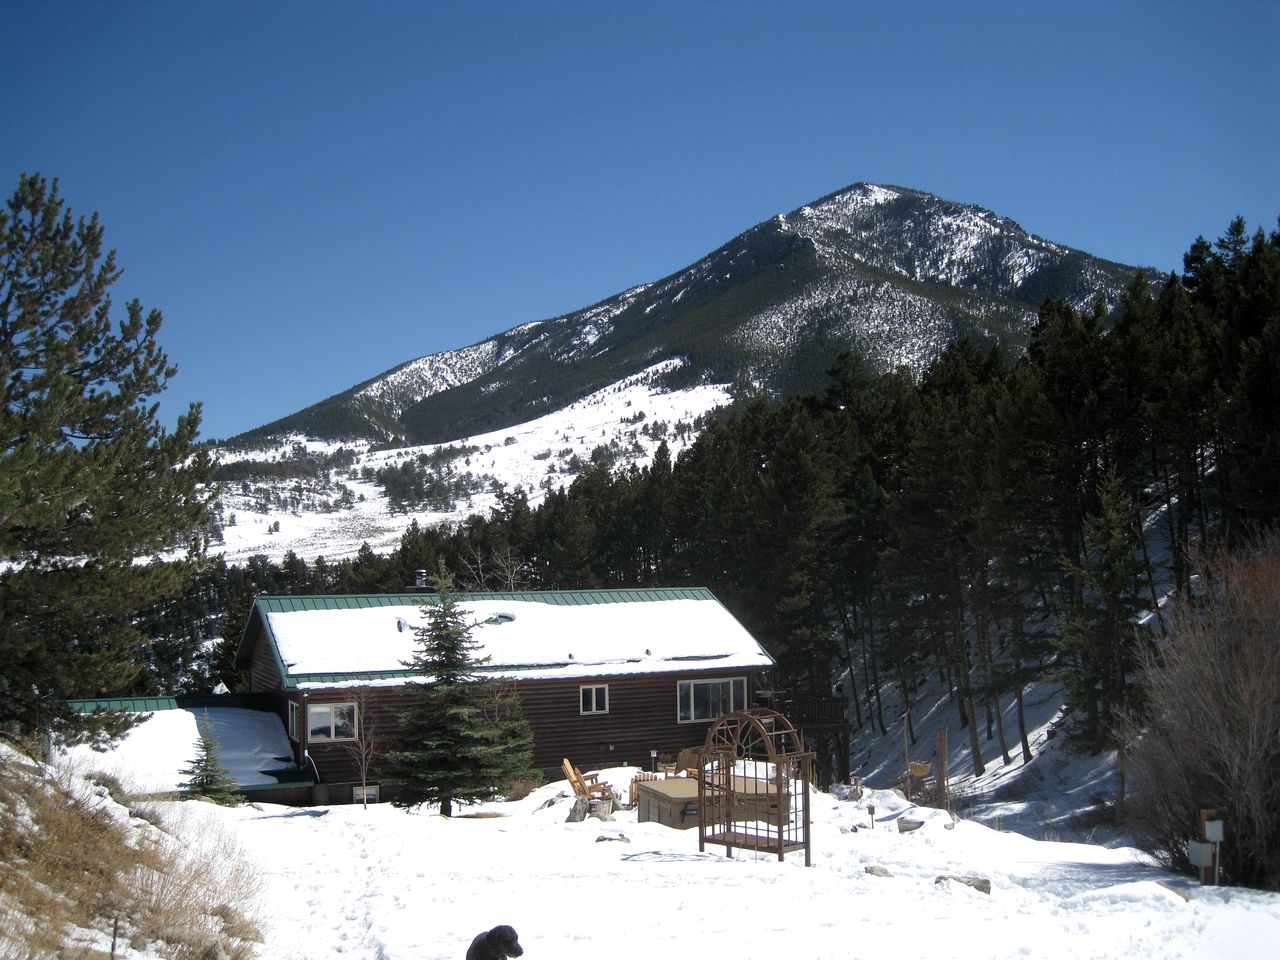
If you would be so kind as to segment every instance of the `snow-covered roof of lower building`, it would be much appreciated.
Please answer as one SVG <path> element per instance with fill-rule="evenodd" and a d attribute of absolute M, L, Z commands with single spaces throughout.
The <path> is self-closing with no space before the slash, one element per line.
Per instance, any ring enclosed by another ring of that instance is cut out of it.
<path fill-rule="evenodd" d="M 633 590 L 561 591 L 468 594 L 458 597 L 458 606 L 469 625 L 486 673 L 508 679 L 569 678 L 714 669 L 751 670 L 773 666 L 772 658 L 711 592 L 701 587 Z M 243 634 L 237 659 L 240 666 L 247 666 L 259 634 L 266 635 L 284 687 L 305 688 L 352 682 L 403 682 L 421 629 L 427 624 L 426 607 L 440 602 L 436 594 L 259 597 Z"/>
<path fill-rule="evenodd" d="M 280 787 L 282 773 L 293 766 L 290 745 L 280 718 L 272 712 L 241 707 L 181 706 L 182 701 L 171 697 L 102 701 L 73 701 L 73 705 L 87 713 L 97 709 L 119 710 L 140 715 L 146 718 L 103 752 L 83 745 L 65 748 L 63 755 L 77 767 L 108 773 L 118 778 L 129 791 L 163 793 L 178 791 L 187 778 L 180 773 L 196 759 L 200 724 L 205 723 L 217 743 L 216 758 L 242 789 Z"/>

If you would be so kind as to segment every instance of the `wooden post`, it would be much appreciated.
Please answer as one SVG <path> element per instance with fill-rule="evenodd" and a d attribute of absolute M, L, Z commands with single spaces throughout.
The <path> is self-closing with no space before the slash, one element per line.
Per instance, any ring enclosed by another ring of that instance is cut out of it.
<path fill-rule="evenodd" d="M 1215 881 L 1218 851 L 1215 844 L 1213 862 L 1201 868 L 1201 883 L 1208 885 L 1212 885 Z M 1207 834 L 1205 825 L 1208 821 L 1218 819 L 1218 811 L 1214 809 L 1200 809 L 1201 838 L 1206 838 Z"/>
<path fill-rule="evenodd" d="M 938 802 L 941 808 L 950 811 L 951 805 L 948 784 L 948 739 L 947 730 L 944 726 L 937 731 L 935 751 L 936 756 L 935 760 L 936 779 L 938 798 Z"/>
<path fill-rule="evenodd" d="M 909 711 L 904 715 L 903 722 L 904 752 L 905 798 L 909 803 L 911 800 L 911 782 L 910 761 L 909 742 L 908 737 Z"/>

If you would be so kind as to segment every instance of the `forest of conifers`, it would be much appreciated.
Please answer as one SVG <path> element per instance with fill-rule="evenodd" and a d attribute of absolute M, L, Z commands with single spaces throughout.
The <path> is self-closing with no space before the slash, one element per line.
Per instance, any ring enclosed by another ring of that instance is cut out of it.
<path fill-rule="evenodd" d="M 151 689 L 109 693 L 205 691 L 220 678 L 235 687 L 231 656 L 256 593 L 396 592 L 442 564 L 469 589 L 575 588 L 694 584 L 708 586 L 777 659 L 777 688 L 850 697 L 854 722 L 883 731 L 925 674 L 945 678 L 972 739 L 984 723 L 1004 754 L 1027 749 L 1025 731 L 1004 731 L 1000 712 L 1031 680 L 1050 676 L 1066 684 L 1072 737 L 1087 750 L 1113 744 L 1117 719 L 1139 708 L 1134 665 L 1140 646 L 1161 632 L 1160 599 L 1193 588 L 1198 557 L 1246 540 L 1276 522 L 1280 506 L 1280 234 L 1250 233 L 1238 219 L 1215 244 L 1198 239 L 1184 258 L 1184 270 L 1154 292 L 1145 276 L 1136 275 L 1111 324 L 1060 302 L 1045 302 L 1029 350 L 1019 358 L 984 352 L 965 339 L 954 343 L 921 374 L 871 372 L 856 355 L 834 357 L 821 395 L 739 401 L 673 461 L 664 444 L 646 469 L 595 467 L 532 507 L 522 491 L 504 494 L 497 509 L 452 528 L 409 528 L 387 557 L 365 548 L 354 559 L 207 564 L 181 598 L 146 613 Z"/>

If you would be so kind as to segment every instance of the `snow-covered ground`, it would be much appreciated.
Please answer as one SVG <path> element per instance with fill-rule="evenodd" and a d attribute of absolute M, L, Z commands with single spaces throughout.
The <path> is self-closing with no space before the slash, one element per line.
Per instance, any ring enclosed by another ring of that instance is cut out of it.
<path fill-rule="evenodd" d="M 786 859 L 698 848 L 697 832 L 637 822 L 635 811 L 616 812 L 612 821 L 567 822 L 567 783 L 550 783 L 520 802 L 483 805 L 447 820 L 428 807 L 410 813 L 386 805 L 296 809 L 262 804 L 230 809 L 198 804 L 199 815 L 219 820 L 259 862 L 263 878 L 263 956 L 276 959 L 461 960 L 473 935 L 504 922 L 516 928 L 529 960 L 725 955 L 743 958 L 846 958 L 852 956 L 955 958 L 1229 958 L 1243 960 L 1273 956 L 1280 934 L 1280 895 L 1199 885 L 1149 866 L 1136 850 L 1034 840 L 912 806 L 890 791 L 870 791 L 857 801 L 819 792 L 813 796 L 813 867 L 794 852 Z M 616 767 L 603 773 L 625 794 L 634 770 Z M 972 888 L 946 875 L 989 879 L 990 895 Z M 920 829 L 900 834 L 895 821 L 904 816 L 925 821 Z"/>
<path fill-rule="evenodd" d="M 254 803 L 233 809 L 187 803 L 187 815 L 217 821 L 256 862 L 264 883 L 258 918 L 267 939 L 259 955 L 272 960 L 428 960 L 463 957 L 473 935 L 503 922 L 517 928 L 527 957 L 641 959 L 668 954 L 727 954 L 747 960 L 787 956 L 809 960 L 846 957 L 1001 958 L 1271 958 L 1280 939 L 1280 895 L 1204 886 L 1156 868 L 1133 848 L 1042 840 L 910 804 L 891 790 L 869 789 L 858 799 L 845 787 L 811 794 L 813 867 L 796 852 L 780 863 L 776 857 L 698 849 L 697 832 L 638 822 L 635 811 L 616 811 L 613 819 L 568 823 L 568 784 L 549 783 L 522 800 L 464 807 L 450 820 L 428 806 L 410 813 L 387 805 L 299 808 Z M 148 756 L 168 755 L 172 765 L 194 756 L 194 721 L 189 713 L 151 728 Z M 230 753 L 240 755 L 256 735 L 249 724 L 229 713 L 219 730 Z M 600 772 L 627 799 L 636 767 Z M 1040 779 L 1027 789 L 1029 801 L 1046 801 L 1055 792 Z M 981 892 L 946 875 L 990 880 L 991 893 Z M 111 769 L 128 782 L 130 760 L 122 749 Z M 1005 825 L 1031 816 L 1021 804 L 1009 807 Z M 918 830 L 900 833 L 896 823 L 903 817 L 924 822 Z M 80 752 L 76 766 L 91 766 L 98 755 Z M 133 744 L 152 718 L 125 742 Z"/>

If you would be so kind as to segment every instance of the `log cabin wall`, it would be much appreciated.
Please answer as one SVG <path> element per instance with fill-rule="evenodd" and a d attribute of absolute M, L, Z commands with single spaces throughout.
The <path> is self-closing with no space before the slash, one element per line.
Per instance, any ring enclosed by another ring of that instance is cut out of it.
<path fill-rule="evenodd" d="M 399 728 L 399 712 L 411 699 L 410 689 L 402 686 L 334 688 L 295 694 L 296 701 L 301 705 L 304 728 L 300 736 L 306 736 L 305 726 L 306 706 L 353 703 L 357 706 L 358 736 L 372 737 L 373 741 L 384 749 L 390 736 Z M 307 737 L 306 747 L 322 782 L 359 784 L 360 780 L 358 759 L 355 755 L 353 741 L 316 741 Z M 376 768 L 370 772 L 370 782 L 377 781 Z M 296 746 L 301 761 L 301 737 Z"/>
<path fill-rule="evenodd" d="M 557 680 L 523 680 L 514 684 L 534 736 L 534 764 L 549 780 L 560 779 L 561 760 L 567 757 L 580 769 L 587 770 L 628 764 L 649 769 L 652 749 L 671 759 L 683 748 L 703 744 L 711 721 L 679 722 L 677 710 L 677 685 L 680 680 L 713 680 L 747 676 L 749 701 L 752 677 L 741 671 L 721 672 L 684 672 Z M 307 705 L 356 703 L 362 731 L 384 744 L 399 726 L 398 714 L 412 698 L 406 686 L 370 686 L 306 691 Z M 322 782 L 333 784 L 358 783 L 360 779 L 351 741 L 308 741 L 306 746 Z M 608 712 L 583 714 L 580 707 L 582 686 L 608 686 Z M 294 743 L 297 761 L 302 763 L 301 739 Z M 303 706 L 303 694 L 293 691 L 288 697 Z"/>
<path fill-rule="evenodd" d="M 279 690 L 281 685 L 281 666 L 272 654 L 272 646 L 265 636 L 265 631 L 259 627 L 252 645 L 252 653 L 249 665 L 249 675 L 250 691 L 255 693 Z"/>
<path fill-rule="evenodd" d="M 589 770 L 628 764 L 649 769 L 651 761 L 650 750 L 657 750 L 659 755 L 673 758 L 682 748 L 703 744 L 710 721 L 678 722 L 677 685 L 680 680 L 712 680 L 747 676 L 750 700 L 751 677 L 743 671 L 729 672 L 691 671 L 545 681 L 527 680 L 517 684 L 524 714 L 534 732 L 534 762 L 550 779 L 558 779 L 561 760 L 567 757 L 580 769 Z M 597 685 L 608 686 L 608 713 L 582 715 L 580 688 Z"/>

